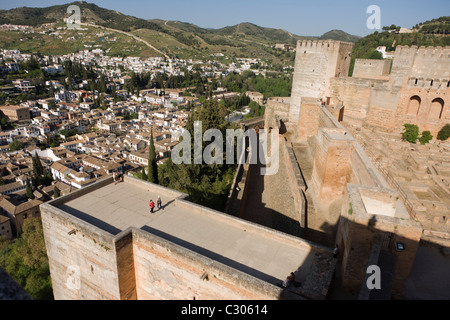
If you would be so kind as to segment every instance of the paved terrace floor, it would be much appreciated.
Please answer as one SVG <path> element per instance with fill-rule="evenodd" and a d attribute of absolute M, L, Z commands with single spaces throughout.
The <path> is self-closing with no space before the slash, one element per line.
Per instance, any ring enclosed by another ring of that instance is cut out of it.
<path fill-rule="evenodd" d="M 161 196 L 163 203 L 163 209 L 156 209 L 152 215 L 149 210 L 149 199 L 156 201 L 158 194 L 151 190 L 151 185 L 138 185 L 130 183 L 125 178 L 125 182 L 121 182 L 116 185 L 113 183 L 100 188 L 58 206 L 61 209 L 87 222 L 112 234 L 116 234 L 131 226 L 147 231 L 234 268 L 268 282 L 274 284 L 285 278 L 293 270 L 296 274 L 296 280 L 304 282 L 307 276 L 314 258 L 314 253 L 309 249 L 269 237 L 265 232 L 257 233 L 245 231 L 247 224 L 226 224 L 215 218 L 213 214 L 202 214 L 195 210 L 190 210 L 175 205 L 175 197 Z"/>

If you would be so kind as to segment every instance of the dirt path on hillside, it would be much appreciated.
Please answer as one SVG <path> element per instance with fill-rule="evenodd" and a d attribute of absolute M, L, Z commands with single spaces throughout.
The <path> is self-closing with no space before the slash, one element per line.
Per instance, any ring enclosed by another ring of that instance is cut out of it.
<path fill-rule="evenodd" d="M 131 37 L 135 39 L 135 40 L 143 43 L 149 47 L 151 49 L 159 53 L 168 59 L 170 58 L 169 56 L 158 49 L 146 41 L 138 37 L 133 34 L 123 31 L 106 27 L 87 23 L 81 23 L 81 25 L 93 27 L 120 33 Z"/>

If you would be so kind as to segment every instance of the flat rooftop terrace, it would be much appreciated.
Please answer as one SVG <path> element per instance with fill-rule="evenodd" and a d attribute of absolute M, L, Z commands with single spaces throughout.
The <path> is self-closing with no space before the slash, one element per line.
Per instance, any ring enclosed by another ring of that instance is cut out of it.
<path fill-rule="evenodd" d="M 95 185 L 87 188 L 89 192 L 81 190 L 53 202 L 56 208 L 106 232 L 115 235 L 130 227 L 140 229 L 245 273 L 272 284 L 276 284 L 285 279 L 290 272 L 295 272 L 297 281 L 304 283 L 309 279 L 317 282 L 317 277 L 331 278 L 334 266 L 329 248 L 317 246 L 304 240 L 233 217 L 223 213 L 194 204 L 186 200 L 187 195 L 130 177 L 126 176 L 124 182 Z M 162 208 L 150 213 L 149 204 L 150 198 L 156 203 L 158 195 L 162 200 Z M 312 276 L 317 269 L 324 271 L 321 275 Z"/>

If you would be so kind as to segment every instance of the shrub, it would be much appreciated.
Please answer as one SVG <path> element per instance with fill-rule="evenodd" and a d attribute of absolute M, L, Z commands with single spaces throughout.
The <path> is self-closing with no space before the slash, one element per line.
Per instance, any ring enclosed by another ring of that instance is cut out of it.
<path fill-rule="evenodd" d="M 423 145 L 424 145 L 430 141 L 430 139 L 431 141 L 433 137 L 430 132 L 431 131 L 424 131 L 423 130 L 422 135 L 419 139 L 420 143 Z"/>
<path fill-rule="evenodd" d="M 404 141 L 405 140 L 411 143 L 416 143 L 416 142 L 419 137 L 419 129 L 417 125 L 406 123 L 408 124 L 404 124 L 404 129 L 406 130 L 402 133 L 402 137 Z"/>
<path fill-rule="evenodd" d="M 15 151 L 22 150 L 24 148 L 24 144 L 19 140 L 15 139 L 9 144 L 9 147 L 11 151 Z"/>
<path fill-rule="evenodd" d="M 438 132 L 437 139 L 444 141 L 448 139 L 450 136 L 450 124 L 447 124 Z"/>

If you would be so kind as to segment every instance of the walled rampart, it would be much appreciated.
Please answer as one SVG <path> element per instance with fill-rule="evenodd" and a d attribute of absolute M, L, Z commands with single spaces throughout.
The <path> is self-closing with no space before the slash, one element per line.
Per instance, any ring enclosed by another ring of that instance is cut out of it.
<path fill-rule="evenodd" d="M 289 118 L 291 122 L 297 123 L 300 112 L 301 97 L 322 98 L 329 95 L 330 79 L 336 77 L 342 77 L 347 76 L 350 60 L 350 56 L 353 45 L 352 43 L 341 42 L 329 40 L 325 41 L 312 41 L 307 40 L 303 41 L 298 41 L 297 45 L 290 108 Z"/>
<path fill-rule="evenodd" d="M 280 152 L 283 156 L 283 160 L 287 168 L 288 182 L 290 186 L 291 192 L 294 199 L 295 209 L 290 218 L 296 221 L 298 221 L 301 228 L 306 228 L 306 199 L 305 195 L 306 189 L 306 184 L 303 177 L 293 150 L 291 143 L 282 138 L 280 141 Z M 294 232 L 301 235 L 301 232 Z"/>
<path fill-rule="evenodd" d="M 352 77 L 356 78 L 379 79 L 386 79 L 389 74 L 391 64 L 391 60 L 364 59 L 356 59 L 353 73 Z"/>
<path fill-rule="evenodd" d="M 342 251 L 343 275 L 343 285 L 356 291 L 360 288 L 365 276 L 365 272 L 373 243 L 377 241 L 381 242 L 381 249 L 395 256 L 394 280 L 392 284 L 392 297 L 402 298 L 405 286 L 411 270 L 422 233 L 422 226 L 413 220 L 408 218 L 408 214 L 401 201 L 397 199 L 396 191 L 389 189 L 362 186 L 348 183 L 340 220 L 337 241 Z M 392 216 L 386 215 L 383 208 L 387 203 L 391 204 L 393 212 Z M 397 243 L 403 244 L 405 250 L 397 250 Z"/>
<path fill-rule="evenodd" d="M 139 299 L 319 299 L 325 298 L 332 275 L 334 266 L 330 253 L 330 249 L 226 214 L 194 204 L 186 200 L 186 195 L 141 180 L 126 176 L 125 183 L 153 194 L 160 194 L 164 196 L 170 193 L 175 199 L 171 205 L 175 213 L 189 212 L 201 221 L 213 220 L 228 230 L 243 230 L 242 238 L 229 240 L 238 243 L 248 237 L 256 237 L 265 241 L 279 242 L 305 255 L 303 265 L 300 258 L 302 276 L 311 280 L 295 290 L 284 290 L 273 284 L 277 279 L 241 263 L 187 241 L 178 238 L 178 234 L 168 234 L 147 224 L 138 229 L 132 226 L 116 232 L 108 232 L 107 221 L 101 221 L 83 212 L 76 212 L 74 201 L 95 191 L 96 197 L 85 199 L 104 199 L 111 190 L 112 178 L 108 178 L 90 186 L 42 205 L 42 218 L 55 299 L 96 299 L 100 300 Z M 255 258 L 248 254 L 244 259 Z M 222 247 L 222 243 L 215 245 Z"/>

